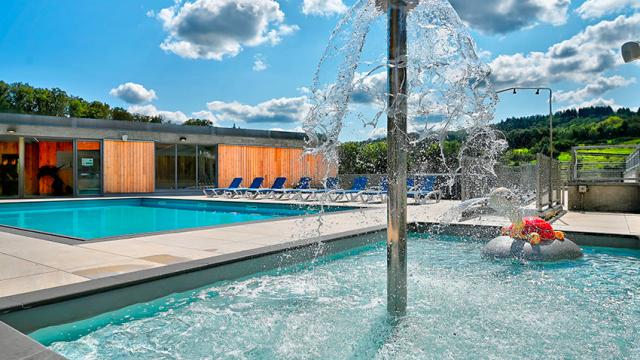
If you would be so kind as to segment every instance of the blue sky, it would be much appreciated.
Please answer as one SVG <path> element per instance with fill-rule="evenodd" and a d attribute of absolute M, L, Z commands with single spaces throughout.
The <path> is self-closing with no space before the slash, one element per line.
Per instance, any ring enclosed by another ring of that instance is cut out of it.
<path fill-rule="evenodd" d="M 0 79 L 9 82 L 26 82 L 39 87 L 58 87 L 89 100 L 95 99 L 147 114 L 159 114 L 177 123 L 191 117 L 208 117 L 221 126 L 268 129 L 297 129 L 307 107 L 304 88 L 311 85 L 313 73 L 331 32 L 341 15 L 354 0 L 215 0 L 163 1 L 123 0 L 93 1 L 3 0 L 0 6 Z M 558 93 L 554 106 L 560 108 L 589 104 L 602 104 L 640 108 L 640 65 L 620 63 L 619 47 L 624 41 L 640 40 L 640 0 L 485 0 L 450 0 L 463 20 L 469 25 L 483 59 L 492 66 L 497 88 L 515 85 L 552 86 Z M 545 98 L 531 94 L 504 94 L 497 108 L 496 119 L 546 112 Z M 368 138 L 373 130 L 354 123 L 348 126 L 343 135 L 344 140 Z"/>

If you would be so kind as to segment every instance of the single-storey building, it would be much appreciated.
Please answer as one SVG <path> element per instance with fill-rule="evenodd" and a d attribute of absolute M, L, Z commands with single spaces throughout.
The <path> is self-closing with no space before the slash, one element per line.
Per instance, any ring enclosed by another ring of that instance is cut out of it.
<path fill-rule="evenodd" d="M 246 186 L 254 177 L 263 176 L 267 185 L 277 176 L 286 176 L 291 187 L 302 175 L 320 179 L 325 176 L 326 166 L 320 156 L 303 154 L 305 137 L 303 133 L 211 127 L 204 127 L 94 119 L 88 119 L 0 113 L 0 197 L 87 196 L 163 192 L 185 192 L 211 186 L 225 186 L 235 177 L 244 177 Z"/>

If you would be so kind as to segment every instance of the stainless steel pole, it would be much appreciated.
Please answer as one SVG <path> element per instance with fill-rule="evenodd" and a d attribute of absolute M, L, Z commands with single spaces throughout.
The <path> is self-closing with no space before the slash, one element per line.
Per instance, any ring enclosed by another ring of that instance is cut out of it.
<path fill-rule="evenodd" d="M 387 124 L 388 130 L 388 178 L 389 182 L 387 210 L 388 225 L 387 258 L 387 308 L 390 315 L 395 316 L 402 316 L 406 313 L 407 299 L 407 157 L 408 146 L 407 131 L 407 7 L 406 0 L 388 0 L 388 74 L 389 104 Z"/>
<path fill-rule="evenodd" d="M 553 93 L 551 89 L 548 89 L 549 93 L 549 152 L 550 156 L 549 165 L 549 208 L 553 208 L 553 158 L 554 154 L 553 137 L 553 118 L 552 99 Z"/>

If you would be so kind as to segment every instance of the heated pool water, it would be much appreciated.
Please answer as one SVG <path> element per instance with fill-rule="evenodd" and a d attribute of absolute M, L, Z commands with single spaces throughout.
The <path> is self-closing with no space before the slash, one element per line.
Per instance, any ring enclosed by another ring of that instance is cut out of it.
<path fill-rule="evenodd" d="M 586 247 L 584 259 L 547 264 L 488 260 L 480 256 L 481 243 L 468 239 L 445 236 L 414 235 L 409 243 L 409 315 L 394 328 L 385 316 L 385 249 L 383 245 L 371 246 L 291 268 L 263 273 L 236 281 L 222 282 L 190 292 L 169 296 L 150 303 L 136 305 L 80 322 L 39 330 L 32 337 L 70 359 L 192 359 L 217 358 L 250 359 L 439 359 L 518 358 L 537 359 L 560 358 L 569 359 L 640 358 L 640 251 Z"/>
<path fill-rule="evenodd" d="M 109 237 L 186 229 L 218 225 L 262 220 L 315 213 L 320 212 L 320 207 L 277 204 L 187 200 L 142 198 L 124 199 L 82 200 L 27 202 L 0 204 L 0 225 L 54 234 L 86 240 Z M 325 207 L 325 211 L 334 211 L 350 209 L 346 207 Z"/>

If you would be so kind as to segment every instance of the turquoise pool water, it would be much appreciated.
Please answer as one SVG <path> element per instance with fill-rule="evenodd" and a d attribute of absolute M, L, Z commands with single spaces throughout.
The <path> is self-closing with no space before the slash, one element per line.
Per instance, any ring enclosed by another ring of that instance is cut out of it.
<path fill-rule="evenodd" d="M 216 283 L 190 292 L 172 295 L 150 303 L 136 305 L 80 322 L 36 331 L 32 337 L 70 359 L 208 359 L 219 358 L 242 359 L 507 359 L 615 359 L 640 357 L 640 251 L 586 247 L 583 260 L 547 264 L 488 260 L 480 256 L 481 243 L 461 238 L 445 236 L 414 236 L 409 244 L 409 315 L 394 328 L 385 317 L 385 246 L 371 246 L 299 266 L 263 273 L 236 281 Z"/>
<path fill-rule="evenodd" d="M 0 225 L 8 226 L 88 240 L 99 238 L 194 228 L 234 223 L 262 220 L 315 213 L 320 211 L 320 207 L 279 204 L 236 203 L 189 200 L 178 200 L 143 198 L 128 199 L 82 200 L 63 201 L 29 202 L 0 204 Z M 349 209 L 345 207 L 325 207 L 325 211 L 333 211 Z"/>

